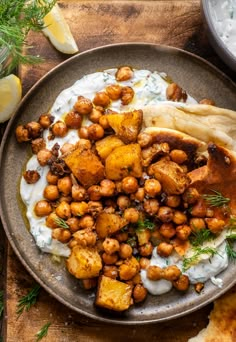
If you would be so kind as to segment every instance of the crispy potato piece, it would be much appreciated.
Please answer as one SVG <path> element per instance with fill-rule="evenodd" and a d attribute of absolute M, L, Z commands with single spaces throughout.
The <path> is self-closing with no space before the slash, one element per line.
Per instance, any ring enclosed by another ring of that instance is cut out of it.
<path fill-rule="evenodd" d="M 147 229 L 139 231 L 137 229 L 136 234 L 138 238 L 139 247 L 140 246 L 144 245 L 148 243 L 151 237 L 151 231 Z"/>
<path fill-rule="evenodd" d="M 70 169 L 74 175 L 85 188 L 87 188 L 92 185 L 99 183 L 104 177 L 104 167 L 98 157 L 93 153 L 91 149 L 86 149 L 78 148 L 72 152 L 64 158 L 65 162 Z"/>
<path fill-rule="evenodd" d="M 124 144 L 122 140 L 120 139 L 115 135 L 110 135 L 112 136 L 108 136 L 100 140 L 95 143 L 96 149 L 100 157 L 104 160 L 108 157 L 108 156 L 116 147 L 123 146 Z"/>
<path fill-rule="evenodd" d="M 138 178 L 142 176 L 142 166 L 141 149 L 139 144 L 128 144 L 130 145 L 121 146 L 114 149 L 106 159 L 105 166 L 105 171 L 107 179 L 116 180 L 120 180 L 127 176 L 133 176 Z"/>
<path fill-rule="evenodd" d="M 125 226 L 128 222 L 123 218 L 118 215 L 110 213 L 103 212 L 98 215 L 96 222 L 95 228 L 99 238 L 104 238 L 111 234 L 113 234 L 117 232 Z"/>
<path fill-rule="evenodd" d="M 133 110 L 135 111 L 118 114 L 110 114 L 106 115 L 109 124 L 115 132 L 120 139 L 126 144 L 128 144 L 136 141 L 138 135 L 141 129 L 142 125 L 143 114 L 142 110 Z"/>
<path fill-rule="evenodd" d="M 151 166 L 150 171 L 154 176 L 155 178 L 161 182 L 163 191 L 167 193 L 169 195 L 175 195 L 182 194 L 190 183 L 190 179 L 187 174 L 183 172 L 182 168 L 177 164 L 176 163 L 165 158 L 163 158 Z"/>
<path fill-rule="evenodd" d="M 123 311 L 128 309 L 131 305 L 131 301 L 132 287 L 128 284 L 119 281 L 102 275 L 99 281 L 97 293 L 95 303 L 98 306 L 112 310 L 117 311 Z"/>
<path fill-rule="evenodd" d="M 76 245 L 72 250 L 71 254 L 67 260 L 67 268 L 70 273 L 76 277 L 76 278 L 81 279 L 93 278 L 98 276 L 100 271 L 102 268 L 102 261 L 100 256 L 98 252 L 95 248 L 91 247 L 84 247 Z"/>

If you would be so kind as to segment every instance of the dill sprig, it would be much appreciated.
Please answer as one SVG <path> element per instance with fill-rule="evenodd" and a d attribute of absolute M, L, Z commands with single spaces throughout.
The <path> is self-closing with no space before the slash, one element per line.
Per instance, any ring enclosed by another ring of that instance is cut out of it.
<path fill-rule="evenodd" d="M 155 228 L 155 224 L 151 221 L 148 219 L 143 220 L 145 221 L 139 220 L 137 223 L 136 231 L 138 232 L 143 231 L 146 229 L 153 230 Z"/>
<path fill-rule="evenodd" d="M 234 248 L 234 243 L 236 240 L 236 233 L 232 233 L 232 234 L 226 236 L 226 252 L 230 260 L 236 261 L 236 250 Z"/>
<path fill-rule="evenodd" d="M 228 204 L 230 201 L 230 199 L 226 197 L 225 197 L 218 191 L 211 189 L 211 191 L 215 194 L 204 194 L 203 197 L 210 206 L 215 207 L 221 207 Z"/>
<path fill-rule="evenodd" d="M 0 291 L 0 317 L 1 319 L 4 309 L 3 294 L 3 291 Z"/>
<path fill-rule="evenodd" d="M 51 322 L 46 323 L 38 332 L 37 332 L 35 336 L 37 337 L 36 342 L 40 341 L 42 338 L 47 336 L 48 330 L 51 324 Z"/>
<path fill-rule="evenodd" d="M 69 229 L 69 226 L 64 219 L 58 217 L 54 219 L 54 221 L 58 226 L 59 227 L 63 228 L 64 229 Z"/>
<path fill-rule="evenodd" d="M 17 313 L 18 317 L 25 311 L 29 311 L 30 308 L 36 303 L 37 299 L 40 289 L 41 288 L 39 284 L 37 284 L 30 290 L 28 294 L 23 297 L 18 301 L 16 313 Z"/>
<path fill-rule="evenodd" d="M 131 247 L 135 247 L 137 243 L 136 238 L 134 235 L 133 237 L 131 237 L 128 239 L 127 239 L 126 243 L 130 245 Z"/>
<path fill-rule="evenodd" d="M 201 246 L 204 242 L 213 240 L 216 236 L 208 229 L 199 229 L 201 230 L 197 230 L 191 233 L 193 234 L 190 236 L 190 240 L 191 244 L 195 247 Z"/>
<path fill-rule="evenodd" d="M 206 247 L 202 248 L 198 247 L 195 247 L 194 250 L 195 253 L 190 257 L 188 258 L 183 258 L 183 262 L 182 266 L 183 272 L 184 272 L 190 268 L 193 265 L 198 262 L 200 256 L 204 254 L 207 254 L 211 256 L 209 257 L 212 257 L 217 254 L 218 254 L 218 252 L 216 248 Z"/>

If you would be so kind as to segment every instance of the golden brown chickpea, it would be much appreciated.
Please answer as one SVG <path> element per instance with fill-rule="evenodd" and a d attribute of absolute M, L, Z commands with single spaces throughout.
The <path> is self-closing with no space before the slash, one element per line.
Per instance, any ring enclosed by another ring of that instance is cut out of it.
<path fill-rule="evenodd" d="M 120 245 L 118 241 L 119 240 L 117 240 L 113 238 L 106 238 L 103 243 L 103 248 L 106 254 L 111 255 L 120 250 Z"/>
<path fill-rule="evenodd" d="M 65 117 L 65 123 L 68 128 L 75 129 L 79 129 L 81 127 L 82 121 L 82 117 L 78 112 L 71 110 L 73 111 L 68 112 L 66 116 Z"/>
<path fill-rule="evenodd" d="M 190 212 L 192 216 L 196 217 L 200 217 L 204 218 L 206 216 L 207 208 L 206 202 L 202 199 L 199 199 L 191 208 Z"/>
<path fill-rule="evenodd" d="M 186 160 L 187 162 L 188 157 L 186 153 L 183 150 L 175 149 L 171 151 L 170 154 L 169 154 L 172 161 L 178 164 L 183 164 Z"/>
<path fill-rule="evenodd" d="M 71 213 L 70 204 L 64 201 L 62 202 L 58 205 L 56 209 L 56 213 L 60 218 L 67 219 L 70 217 L 71 217 Z"/>
<path fill-rule="evenodd" d="M 43 217 L 48 215 L 52 212 L 52 208 L 49 202 L 45 200 L 41 200 L 37 202 L 34 208 L 34 213 L 35 211 L 36 216 Z"/>
<path fill-rule="evenodd" d="M 50 228 L 56 228 L 58 227 L 58 223 L 57 222 L 59 219 L 59 217 L 57 216 L 55 212 L 51 212 L 46 218 L 46 226 Z"/>
<path fill-rule="evenodd" d="M 58 189 L 56 185 L 49 185 L 45 187 L 44 192 L 43 194 L 46 199 L 50 201 L 54 201 L 59 198 L 60 195 Z"/>
<path fill-rule="evenodd" d="M 119 232 L 121 233 L 117 233 L 115 236 L 115 237 L 120 243 L 123 242 L 127 241 L 128 237 L 128 232 Z"/>
<path fill-rule="evenodd" d="M 224 220 L 216 218 L 206 218 L 205 220 L 207 224 L 208 229 L 214 234 L 217 234 L 221 232 L 226 226 L 226 224 Z"/>
<path fill-rule="evenodd" d="M 215 106 L 215 102 L 211 99 L 202 99 L 199 103 L 199 104 L 203 104 Z"/>
<path fill-rule="evenodd" d="M 187 98 L 187 94 L 179 85 L 175 83 L 170 83 L 172 84 L 169 84 L 166 90 L 166 94 L 167 100 L 175 101 L 180 102 L 186 102 Z"/>
<path fill-rule="evenodd" d="M 31 141 L 31 145 L 32 153 L 35 154 L 36 154 L 41 150 L 46 148 L 46 144 L 44 139 L 42 138 L 37 138 Z"/>
<path fill-rule="evenodd" d="M 99 106 L 97 106 L 93 108 L 91 113 L 89 115 L 89 120 L 93 122 L 94 123 L 99 123 L 99 120 L 104 113 L 104 108 Z"/>
<path fill-rule="evenodd" d="M 144 286 L 140 284 L 138 284 L 134 287 L 133 292 L 133 296 L 135 303 L 138 303 L 144 301 L 147 296 L 147 292 L 148 293 L 146 288 L 144 288 Z"/>
<path fill-rule="evenodd" d="M 91 149 L 92 147 L 91 141 L 88 139 L 79 139 L 81 140 L 77 141 L 76 146 L 76 148 L 81 148 L 79 149 L 84 150 Z"/>
<path fill-rule="evenodd" d="M 155 213 L 156 215 L 159 209 L 159 203 L 157 199 L 148 199 L 146 200 L 145 200 L 143 205 L 144 207 L 144 211 L 150 215 L 151 216 L 155 215 Z"/>
<path fill-rule="evenodd" d="M 130 265 L 123 263 L 125 264 L 121 264 L 119 268 L 119 276 L 121 280 L 130 280 L 137 274 L 138 270 Z"/>
<path fill-rule="evenodd" d="M 78 242 L 74 239 L 71 239 L 68 244 L 68 246 L 71 250 L 72 249 L 76 246 L 78 246 Z"/>
<path fill-rule="evenodd" d="M 144 188 L 138 188 L 138 190 L 130 196 L 131 200 L 133 200 L 139 202 L 143 202 L 145 196 L 145 192 Z"/>
<path fill-rule="evenodd" d="M 109 128 L 110 126 L 107 118 L 106 115 L 102 115 L 99 119 L 99 123 L 103 128 L 104 130 Z"/>
<path fill-rule="evenodd" d="M 115 75 L 117 81 L 126 81 L 132 78 L 133 77 L 133 73 L 132 69 L 128 66 L 122 66 L 124 67 L 120 67 L 117 71 Z"/>
<path fill-rule="evenodd" d="M 123 105 L 128 105 L 133 99 L 134 95 L 134 91 L 131 87 L 127 86 L 126 86 L 122 88 L 121 97 L 122 106 Z"/>
<path fill-rule="evenodd" d="M 97 236 L 95 232 L 90 230 L 89 228 L 87 229 L 85 229 L 87 228 L 76 231 L 73 235 L 73 237 L 76 241 L 78 245 L 85 247 L 89 246 L 93 246 L 96 244 Z"/>
<path fill-rule="evenodd" d="M 82 96 L 79 96 L 75 104 L 74 105 L 74 110 L 79 113 L 79 114 L 84 115 L 90 114 L 93 108 L 92 101 Z"/>
<path fill-rule="evenodd" d="M 200 195 L 197 189 L 192 187 L 191 187 L 187 189 L 186 189 L 183 195 L 182 196 L 184 201 L 189 204 L 193 204 L 197 202 L 200 196 Z"/>
<path fill-rule="evenodd" d="M 82 201 L 86 199 L 87 197 L 87 193 L 85 188 L 80 185 L 77 185 L 73 184 L 72 187 L 71 192 L 72 198 L 76 201 Z"/>
<path fill-rule="evenodd" d="M 114 85 L 109 85 L 106 87 L 106 91 L 110 99 L 114 101 L 119 99 L 121 97 L 121 93 L 122 87 L 118 84 L 112 84 Z"/>
<path fill-rule="evenodd" d="M 38 121 L 42 128 L 45 129 L 49 128 L 49 127 L 52 123 L 54 118 L 53 117 L 52 115 L 45 113 L 47 114 L 41 114 Z"/>
<path fill-rule="evenodd" d="M 25 180 L 28 184 L 35 184 L 40 178 L 40 174 L 35 170 L 27 170 L 23 172 L 23 176 Z"/>
<path fill-rule="evenodd" d="M 166 257 L 170 256 L 172 252 L 174 247 L 172 246 L 174 245 L 165 242 L 161 242 L 157 247 L 157 253 L 162 257 Z"/>
<path fill-rule="evenodd" d="M 93 124 L 88 127 L 88 135 L 89 139 L 97 141 L 95 140 L 97 140 L 101 139 L 104 135 L 104 130 L 102 126 L 98 124 Z"/>
<path fill-rule="evenodd" d="M 128 194 L 134 193 L 138 190 L 139 184 L 138 186 L 138 182 L 136 178 L 132 176 L 128 176 L 122 179 L 122 185 L 121 183 L 122 189 L 123 191 Z"/>
<path fill-rule="evenodd" d="M 56 121 L 58 122 L 54 123 L 51 129 L 53 136 L 58 137 L 65 137 L 68 132 L 68 129 L 66 125 L 63 121 Z"/>
<path fill-rule="evenodd" d="M 147 269 L 147 278 L 151 280 L 155 280 L 153 281 L 159 280 L 163 278 L 163 269 L 158 266 L 154 265 L 153 266 L 149 266 Z"/>
<path fill-rule="evenodd" d="M 92 215 L 94 217 L 96 217 L 101 211 L 102 213 L 103 207 L 102 202 L 98 201 L 89 201 L 88 204 L 88 213 Z"/>
<path fill-rule="evenodd" d="M 175 228 L 172 222 L 168 222 L 170 223 L 164 223 L 160 226 L 159 230 L 162 236 L 168 239 L 173 238 L 176 233 Z"/>
<path fill-rule="evenodd" d="M 190 235 L 192 231 L 191 230 L 191 229 L 188 225 L 184 224 L 185 225 L 180 225 L 176 227 L 176 235 L 179 239 L 184 241 L 188 240 L 188 238 Z"/>
<path fill-rule="evenodd" d="M 60 198 L 58 200 L 59 204 L 60 203 L 64 201 L 68 203 L 71 203 L 72 199 L 72 197 L 68 195 L 69 196 L 62 196 L 64 195 L 60 196 Z"/>
<path fill-rule="evenodd" d="M 149 242 L 139 247 L 139 251 L 140 255 L 144 257 L 151 256 L 153 250 L 153 246 L 151 242 Z"/>
<path fill-rule="evenodd" d="M 142 282 L 141 276 L 140 273 L 137 273 L 132 279 L 132 283 L 136 285 L 139 284 L 143 283 Z"/>
<path fill-rule="evenodd" d="M 163 240 L 162 235 L 160 233 L 159 229 L 155 229 L 155 230 L 151 232 L 151 241 L 155 246 L 158 245 L 161 240 Z"/>
<path fill-rule="evenodd" d="M 79 228 L 82 229 L 88 228 L 91 229 L 94 227 L 94 222 L 95 224 L 93 217 L 90 215 L 87 214 L 85 215 L 81 218 L 79 220 Z"/>
<path fill-rule="evenodd" d="M 69 154 L 67 153 L 72 152 L 75 148 L 75 146 L 73 144 L 69 143 L 64 143 L 60 149 L 60 150 L 62 154 L 62 155 Z"/>
<path fill-rule="evenodd" d="M 88 204 L 86 202 L 82 201 L 83 202 L 71 202 L 70 207 L 71 205 L 71 211 L 74 216 L 80 216 L 78 217 L 85 215 L 88 211 Z"/>
<path fill-rule="evenodd" d="M 88 195 L 90 200 L 94 201 L 98 201 L 102 197 L 101 192 L 101 187 L 98 185 L 93 185 L 89 187 L 87 191 Z"/>
<path fill-rule="evenodd" d="M 206 227 L 206 225 L 204 219 L 200 218 L 191 218 L 189 222 L 189 225 L 192 231 L 195 232 L 199 231 L 199 230 L 207 228 Z"/>
<path fill-rule="evenodd" d="M 163 222 L 168 222 L 172 221 L 174 214 L 174 210 L 172 208 L 165 206 L 163 206 L 159 208 L 157 215 L 159 219 Z"/>
<path fill-rule="evenodd" d="M 46 149 L 41 149 L 37 154 L 37 159 L 40 165 L 42 166 L 46 166 L 48 162 L 52 157 L 52 152 L 50 150 Z"/>
<path fill-rule="evenodd" d="M 66 222 L 68 225 L 71 232 L 73 233 L 79 230 L 80 226 L 79 225 L 79 218 L 75 217 L 70 217 L 72 218 L 69 218 Z"/>
<path fill-rule="evenodd" d="M 175 224 L 179 225 L 183 224 L 187 222 L 187 215 L 183 213 L 184 212 L 178 210 L 174 210 L 174 212 L 173 219 L 172 219 Z"/>
<path fill-rule="evenodd" d="M 48 183 L 53 185 L 57 185 L 58 179 L 59 177 L 56 175 L 55 175 L 50 171 L 49 170 L 46 176 L 46 179 Z"/>
<path fill-rule="evenodd" d="M 59 178 L 58 180 L 58 184 L 57 182 L 58 189 L 64 196 L 65 194 L 65 196 L 70 194 L 72 190 L 72 181 L 70 177 L 71 176 L 66 176 L 62 178 Z"/>
<path fill-rule="evenodd" d="M 115 193 L 116 188 L 115 184 L 112 180 L 106 179 L 105 179 L 100 182 L 101 190 L 101 195 L 104 197 L 110 197 L 114 195 Z"/>
<path fill-rule="evenodd" d="M 115 181 L 116 188 L 116 192 L 119 193 L 123 192 L 122 186 L 122 182 L 120 181 Z"/>
<path fill-rule="evenodd" d="M 131 203 L 130 199 L 129 197 L 124 195 L 119 195 L 121 196 L 118 196 L 117 200 L 117 204 L 120 209 L 123 210 L 129 207 Z"/>
<path fill-rule="evenodd" d="M 28 131 L 23 125 L 19 125 L 16 129 L 15 134 L 16 134 L 16 138 L 19 143 L 26 142 L 30 140 L 29 132 Z"/>
<path fill-rule="evenodd" d="M 156 197 L 159 193 L 160 195 L 161 189 L 161 185 L 159 181 L 155 179 L 147 179 L 144 184 L 144 189 L 147 195 L 151 197 Z"/>
<path fill-rule="evenodd" d="M 34 139 L 38 138 L 41 134 L 42 133 L 42 129 L 41 125 L 37 122 L 32 121 L 32 122 L 27 123 L 25 126 L 25 127 L 28 131 L 29 133 L 29 137 L 33 139 Z"/>
<path fill-rule="evenodd" d="M 142 269 L 147 269 L 150 265 L 150 259 L 143 257 L 141 257 L 139 261 L 140 267 Z"/>
<path fill-rule="evenodd" d="M 172 282 L 174 283 L 172 283 L 175 288 L 180 291 L 186 291 L 189 287 L 189 279 L 187 275 L 183 275 L 183 274 L 176 280 Z"/>
<path fill-rule="evenodd" d="M 163 269 L 163 277 L 165 280 L 172 281 L 176 280 L 180 277 L 181 273 L 180 269 L 175 265 L 170 265 Z"/>
<path fill-rule="evenodd" d="M 107 107 L 110 103 L 110 98 L 106 92 L 104 92 L 100 91 L 102 92 L 97 92 L 95 95 L 94 99 L 93 100 L 94 105 L 103 107 Z"/>
<path fill-rule="evenodd" d="M 110 265 L 105 265 L 103 268 L 103 275 L 110 278 L 115 279 L 118 277 L 118 270 L 117 266 L 113 265 L 109 266 Z"/>
<path fill-rule="evenodd" d="M 120 245 L 119 256 L 123 259 L 130 258 L 132 255 L 133 250 L 131 246 L 129 244 L 123 243 Z"/>
<path fill-rule="evenodd" d="M 124 218 L 130 223 L 134 223 L 138 222 L 139 218 L 139 211 L 135 208 L 128 208 L 124 210 Z"/>
<path fill-rule="evenodd" d="M 88 131 L 88 127 L 82 127 L 78 130 L 78 134 L 81 139 L 88 139 L 89 136 Z"/>
<path fill-rule="evenodd" d="M 116 263 L 118 259 L 118 255 L 115 253 L 111 255 L 107 254 L 108 253 L 103 253 L 102 255 L 102 259 L 105 264 L 107 265 L 111 265 Z"/>
<path fill-rule="evenodd" d="M 170 207 L 173 208 L 174 208 L 178 207 L 181 203 L 181 197 L 177 195 L 168 195 L 165 200 L 165 204 Z"/>
<path fill-rule="evenodd" d="M 152 144 L 153 140 L 152 135 L 144 132 L 143 132 L 139 133 L 139 134 L 137 138 L 137 141 L 141 148 L 145 148 L 150 146 Z"/>
<path fill-rule="evenodd" d="M 89 290 L 95 288 L 97 285 L 97 278 L 91 278 L 87 279 L 82 279 L 83 288 L 86 290 Z"/>
<path fill-rule="evenodd" d="M 52 232 L 52 238 L 57 240 L 63 243 L 67 243 L 70 239 L 71 238 L 71 234 L 69 230 L 67 229 L 59 228 L 55 228 Z"/>

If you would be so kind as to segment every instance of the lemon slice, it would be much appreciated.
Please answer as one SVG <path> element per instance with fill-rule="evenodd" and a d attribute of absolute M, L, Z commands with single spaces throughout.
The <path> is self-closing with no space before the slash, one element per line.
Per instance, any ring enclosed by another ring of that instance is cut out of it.
<path fill-rule="evenodd" d="M 42 30 L 46 37 L 47 36 L 56 49 L 66 54 L 73 54 L 79 51 L 76 43 L 73 37 L 69 27 L 65 20 L 61 11 L 57 3 L 51 10 L 44 18 L 44 23 L 46 27 Z"/>
<path fill-rule="evenodd" d="M 8 76 L 1 79 L 0 80 L 0 123 L 7 121 L 15 111 L 17 106 L 21 99 L 22 95 L 22 88 L 20 79 L 16 76 L 12 74 Z"/>

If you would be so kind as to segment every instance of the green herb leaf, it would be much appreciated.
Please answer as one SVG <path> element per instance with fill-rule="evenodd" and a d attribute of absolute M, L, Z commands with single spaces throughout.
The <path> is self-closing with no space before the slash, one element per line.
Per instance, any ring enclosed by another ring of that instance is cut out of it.
<path fill-rule="evenodd" d="M 142 231 L 146 229 L 153 230 L 155 228 L 155 224 L 151 221 L 149 219 L 145 219 L 144 221 L 139 220 L 137 223 L 136 231 Z"/>
<path fill-rule="evenodd" d="M 25 311 L 29 311 L 30 308 L 36 303 L 37 299 L 41 286 L 38 284 L 34 286 L 27 295 L 23 297 L 19 300 L 17 305 L 17 309 L 16 314 L 17 312 L 18 317 Z"/>
<path fill-rule="evenodd" d="M 136 239 L 134 235 L 133 237 L 132 237 L 128 239 L 127 239 L 126 243 L 130 245 L 131 247 L 135 247 L 136 245 Z"/>
<path fill-rule="evenodd" d="M 38 332 L 37 332 L 35 336 L 37 337 L 36 342 L 40 341 L 42 338 L 47 336 L 48 330 L 51 324 L 51 322 L 46 323 Z"/>
<path fill-rule="evenodd" d="M 203 197 L 210 206 L 215 207 L 221 207 L 228 204 L 230 201 L 230 199 L 225 197 L 219 192 L 215 190 L 212 189 L 211 191 L 215 194 L 209 195 L 211 194 L 204 194 Z"/>
<path fill-rule="evenodd" d="M 2 316 L 4 308 L 3 295 L 3 291 L 0 291 L 0 319 Z"/>
<path fill-rule="evenodd" d="M 208 254 L 212 257 L 216 254 L 218 254 L 218 252 L 216 248 L 206 247 L 202 248 L 198 247 L 195 247 L 194 250 L 195 252 L 192 257 L 187 258 L 183 258 L 183 263 L 182 268 L 184 273 L 187 269 L 188 269 L 193 265 L 198 262 L 199 258 L 202 254 Z"/>
<path fill-rule="evenodd" d="M 234 248 L 234 243 L 236 240 L 236 233 L 232 233 L 232 234 L 226 236 L 226 252 L 230 260 L 235 261 L 236 261 L 236 250 Z"/>
<path fill-rule="evenodd" d="M 201 246 L 204 242 L 212 240 L 216 237 L 209 229 L 199 229 L 201 230 L 197 230 L 191 233 L 193 234 L 190 236 L 190 240 L 191 244 L 195 247 Z"/>
<path fill-rule="evenodd" d="M 61 218 L 58 217 L 54 219 L 54 221 L 58 226 L 59 227 L 63 228 L 64 229 L 69 229 L 69 226 L 66 222 L 66 221 Z"/>

